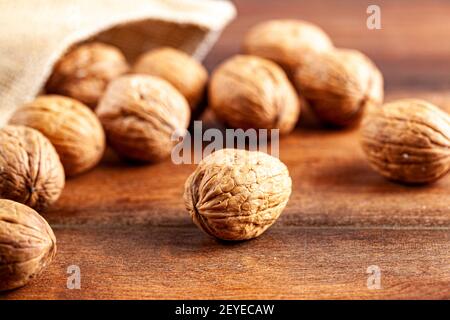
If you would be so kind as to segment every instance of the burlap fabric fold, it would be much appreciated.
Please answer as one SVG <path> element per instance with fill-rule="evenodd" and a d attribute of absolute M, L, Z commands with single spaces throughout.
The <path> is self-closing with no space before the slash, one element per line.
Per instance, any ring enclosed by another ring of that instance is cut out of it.
<path fill-rule="evenodd" d="M 235 16 L 235 8 L 230 2 L 219 0 L 65 0 L 0 0 L 0 127 L 5 124 L 8 118 L 17 107 L 30 100 L 40 93 L 56 61 L 75 43 L 93 39 L 103 41 L 118 46 L 122 50 L 131 62 L 139 54 L 153 47 L 168 45 L 184 50 L 200 60 L 204 57 L 220 34 L 225 25 Z"/>

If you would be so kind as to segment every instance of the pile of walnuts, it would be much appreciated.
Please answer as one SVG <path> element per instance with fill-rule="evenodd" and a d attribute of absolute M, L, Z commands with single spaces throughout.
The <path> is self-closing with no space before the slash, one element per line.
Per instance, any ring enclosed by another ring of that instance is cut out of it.
<path fill-rule="evenodd" d="M 40 273 L 56 254 L 56 239 L 50 226 L 35 210 L 44 210 L 56 202 L 64 188 L 65 179 L 79 175 L 93 168 L 101 161 L 107 144 L 123 159 L 147 163 L 161 161 L 168 157 L 177 141 L 171 138 L 175 132 L 186 132 L 191 120 L 199 118 L 206 104 L 225 125 L 233 128 L 278 130 L 286 135 L 296 127 L 302 108 L 309 107 L 324 124 L 339 128 L 357 125 L 363 118 L 361 133 L 362 146 L 372 167 L 388 179 L 404 183 L 427 183 L 437 180 L 450 170 L 450 116 L 427 102 L 413 99 L 396 101 L 383 105 L 383 76 L 374 63 L 360 51 L 335 47 L 326 33 L 314 24 L 296 20 L 272 20 L 255 25 L 245 36 L 242 54 L 231 57 L 218 66 L 208 81 L 208 73 L 202 65 L 185 53 L 173 48 L 158 48 L 142 54 L 132 66 L 118 48 L 102 43 L 81 44 L 64 55 L 56 65 L 45 87 L 46 93 L 18 109 L 7 126 L 0 130 L 0 284 L 0 290 L 10 290 L 21 286 Z M 259 236 L 275 222 L 287 204 L 293 187 L 286 164 L 266 153 L 224 148 L 204 158 L 185 183 L 184 202 L 195 224 L 209 235 L 224 240 L 248 240 Z"/>
<path fill-rule="evenodd" d="M 143 54 L 131 68 L 124 55 L 118 48 L 102 43 L 87 43 L 72 49 L 57 62 L 45 88 L 46 93 L 19 108 L 11 118 L 8 125 L 0 130 L 0 291 L 20 287 L 39 274 L 52 260 L 56 252 L 56 239 L 49 225 L 35 210 L 43 211 L 57 201 L 63 190 L 66 178 L 77 176 L 95 167 L 102 159 L 107 143 L 123 158 L 141 162 L 153 162 L 160 161 L 169 156 L 175 141 L 170 140 L 174 131 L 184 132 L 188 127 L 192 112 L 195 116 L 202 111 L 208 75 L 204 67 L 188 55 L 178 50 L 169 48 L 159 48 Z"/>

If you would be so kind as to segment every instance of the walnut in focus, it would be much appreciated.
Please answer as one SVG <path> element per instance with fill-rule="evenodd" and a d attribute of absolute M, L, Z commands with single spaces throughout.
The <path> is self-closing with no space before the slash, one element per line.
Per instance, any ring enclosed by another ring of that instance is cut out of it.
<path fill-rule="evenodd" d="M 372 110 L 365 118 L 362 124 L 362 147 L 372 167 L 382 175 L 389 179 L 404 183 L 427 183 L 435 181 L 446 174 L 450 169 L 450 116 L 435 106 L 425 101 L 413 99 L 406 99 L 388 103 L 379 108 Z"/>
<path fill-rule="evenodd" d="M 168 82 L 160 78 L 147 75 L 127 75 L 119 78 L 111 82 L 96 111 L 105 129 L 110 145 L 122 157 L 143 162 L 154 162 L 159 161 L 169 156 L 173 146 L 179 141 L 172 141 L 171 136 L 176 130 L 180 133 L 184 132 L 188 126 L 190 117 L 190 110 L 186 99 Z"/>
<path fill-rule="evenodd" d="M 190 56 L 182 51 L 168 47 L 164 47 L 155 49 L 141 55 L 138 59 L 132 70 L 135 73 L 152 75 L 164 79 L 173 85 L 187 100 L 193 113 L 196 113 L 199 103 L 204 99 L 206 85 L 208 80 L 208 74 L 205 68 L 198 62 Z"/>
<path fill-rule="evenodd" d="M 279 129 L 282 134 L 290 132 L 297 122 L 300 112 L 300 104 L 296 93 L 283 70 L 273 62 L 259 57 L 243 55 L 237 55 L 225 61 L 213 73 L 209 89 L 209 102 L 212 109 L 217 116 L 228 125 L 235 128 L 247 129 L 251 128 L 260 129 Z"/>
<path fill-rule="evenodd" d="M 43 210 L 55 202 L 59 197 L 64 187 L 65 181 L 65 177 L 63 167 L 56 151 L 50 142 L 39 132 L 33 129 L 21 126 L 13 126 L 9 125 L 0 130 L 0 198 L 9 199 L 25 204 L 37 210 Z"/>
<path fill-rule="evenodd" d="M 196 169 L 186 181 L 184 197 L 185 204 L 195 224 L 209 235 L 224 240 L 248 240 L 259 236 L 275 222 L 287 204 L 291 191 L 291 180 L 286 166 L 276 158 L 262 152 L 231 149 L 223 149 L 212 154 L 202 160 Z"/>
<path fill-rule="evenodd" d="M 319 54 L 309 54 L 304 57 L 305 63 L 297 68 L 295 75 L 295 82 L 300 93 L 320 120 L 327 124 L 341 127 L 355 124 L 360 120 L 366 108 L 380 105 L 383 100 L 383 78 L 381 73 L 371 60 L 359 51 L 343 49 L 337 49 Z"/>
<path fill-rule="evenodd" d="M 10 121 L 11 124 L 17 124 L 31 127 L 41 132 L 49 139 L 56 149 L 58 153 L 65 170 L 66 176 L 73 176 L 84 172 L 94 167 L 102 158 L 105 148 L 105 136 L 101 124 L 91 109 L 79 102 L 71 98 L 54 95 L 39 96 L 40 97 L 18 109 L 13 115 Z"/>
<path fill-rule="evenodd" d="M 54 257 L 57 249 L 55 236 L 51 228 L 45 220 L 34 210 L 22 204 L 8 200 L 0 200 L 0 291 L 12 290 L 23 286 L 36 277 L 50 264 Z"/>
<path fill-rule="evenodd" d="M 111 80 L 127 72 L 129 68 L 126 59 L 120 50 L 113 46 L 102 43 L 95 42 L 81 45 L 70 51 L 60 59 L 55 66 L 46 86 L 47 93 L 58 94 L 71 97 L 82 102 L 92 108 L 95 108 L 107 85 Z"/>
<path fill-rule="evenodd" d="M 304 21 L 296 20 L 270 20 L 256 25 L 248 31 L 244 40 L 243 49 L 245 53 L 262 57 L 273 61 L 277 63 L 287 70 L 290 70 L 300 64 L 303 64 L 303 58 L 306 52 L 323 52 L 333 49 L 332 42 L 326 33 L 316 25 Z"/>

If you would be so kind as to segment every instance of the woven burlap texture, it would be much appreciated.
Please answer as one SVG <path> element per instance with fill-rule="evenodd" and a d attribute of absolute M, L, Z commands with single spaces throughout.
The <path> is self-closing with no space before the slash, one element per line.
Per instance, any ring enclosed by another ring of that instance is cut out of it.
<path fill-rule="evenodd" d="M 225 26 L 235 15 L 235 8 L 230 2 L 218 0 L 65 0 L 0 0 L 0 127 L 5 124 L 14 110 L 40 93 L 55 63 L 73 44 L 88 40 L 99 40 L 119 46 L 131 62 L 139 54 L 153 47 L 167 45 L 179 48 L 191 54 L 200 60 L 205 56 Z"/>

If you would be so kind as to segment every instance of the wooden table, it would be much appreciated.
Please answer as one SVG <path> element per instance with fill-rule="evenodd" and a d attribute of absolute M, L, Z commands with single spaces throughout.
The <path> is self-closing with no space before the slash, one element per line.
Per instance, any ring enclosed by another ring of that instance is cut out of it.
<path fill-rule="evenodd" d="M 21 289 L 0 296 L 7 299 L 76 299 L 80 298 L 159 299 L 268 299 L 321 299 L 450 298 L 450 175 L 431 186 L 408 187 L 388 182 L 370 169 L 359 147 L 357 130 L 335 131 L 305 125 L 281 141 L 281 159 L 288 165 L 293 181 L 293 192 L 290 202 L 278 222 L 258 239 L 242 243 L 226 244 L 211 239 L 194 226 L 184 208 L 182 197 L 184 181 L 195 167 L 190 165 L 176 166 L 169 161 L 149 166 L 132 166 L 122 163 L 109 153 L 100 167 L 82 176 L 69 180 L 61 198 L 54 208 L 44 214 L 56 232 L 59 252 L 56 259 L 39 280 Z M 244 0 L 235 2 L 241 15 L 226 31 L 205 62 L 210 70 L 225 58 L 237 52 L 245 30 L 256 22 L 270 18 L 302 18 L 319 24 L 330 34 L 338 46 L 360 49 L 373 58 L 385 75 L 387 100 L 402 97 L 418 97 L 430 99 L 450 111 L 450 29 L 448 25 L 450 2 L 434 0 L 377 1 L 382 10 L 382 30 L 367 30 L 366 25 L 366 7 L 373 2 L 356 0 L 338 1 L 305 1 L 293 0 L 277 1 Z M 81 290 L 67 290 L 67 267 L 78 265 L 81 271 Z M 381 289 L 368 289 L 368 266 L 378 266 L 381 271 Z"/>

